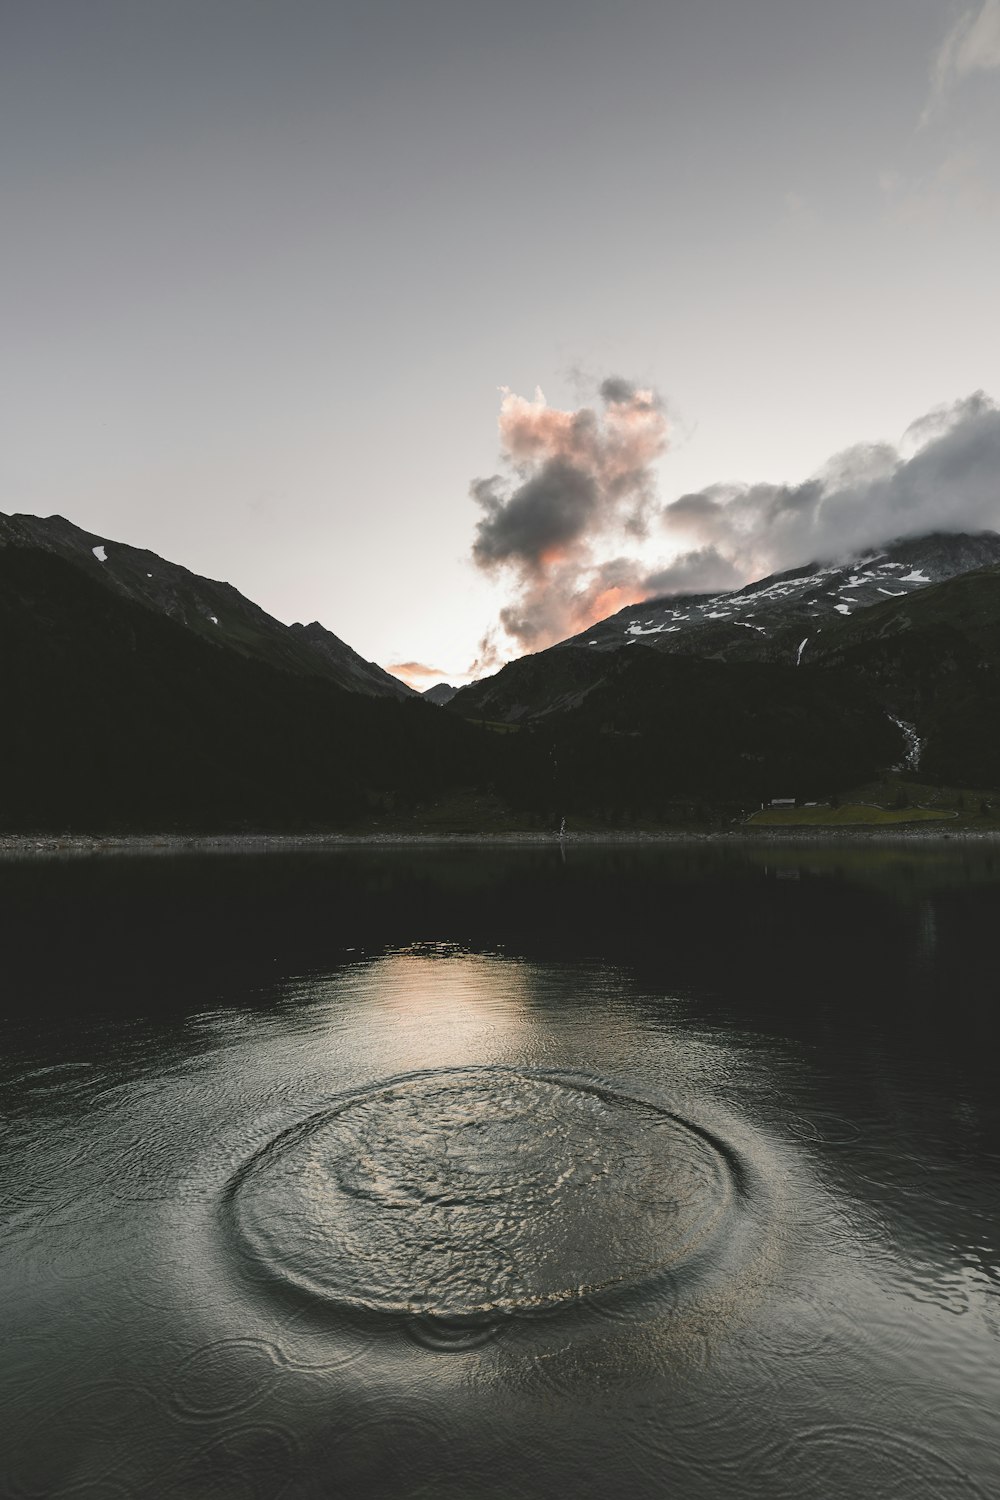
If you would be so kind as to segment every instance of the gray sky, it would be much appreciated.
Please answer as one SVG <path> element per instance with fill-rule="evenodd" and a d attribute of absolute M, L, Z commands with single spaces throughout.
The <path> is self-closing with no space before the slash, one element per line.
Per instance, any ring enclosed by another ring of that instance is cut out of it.
<path fill-rule="evenodd" d="M 285 621 L 318 619 L 382 664 L 415 659 L 459 678 L 525 579 L 471 560 L 482 512 L 469 483 L 500 474 L 512 495 L 527 474 L 500 456 L 500 387 L 531 400 L 537 385 L 556 408 L 601 407 L 597 387 L 611 375 L 661 393 L 669 436 L 641 483 L 664 504 L 717 485 L 797 486 L 856 442 L 896 442 L 917 417 L 980 390 L 1000 397 L 1000 0 L 837 0 L 622 0 L 613 8 L 583 0 L 362 0 L 5 0 L 0 6 L 0 189 L 3 206 L 0 510 L 54 513 L 231 582 Z M 588 564 L 636 551 L 651 577 L 695 540 L 653 523 L 645 537 L 597 535 Z"/>

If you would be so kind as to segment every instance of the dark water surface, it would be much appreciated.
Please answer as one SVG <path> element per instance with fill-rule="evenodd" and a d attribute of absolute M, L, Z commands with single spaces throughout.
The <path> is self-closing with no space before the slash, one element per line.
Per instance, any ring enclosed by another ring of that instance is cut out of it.
<path fill-rule="evenodd" d="M 0 868 L 3 983 L 0 1492 L 5 1497 L 504 1497 L 745 1497 L 749 1500 L 951 1500 L 1000 1494 L 1000 1128 L 995 1044 L 1000 856 L 947 846 L 833 846 L 792 848 L 427 850 L 5 862 Z"/>

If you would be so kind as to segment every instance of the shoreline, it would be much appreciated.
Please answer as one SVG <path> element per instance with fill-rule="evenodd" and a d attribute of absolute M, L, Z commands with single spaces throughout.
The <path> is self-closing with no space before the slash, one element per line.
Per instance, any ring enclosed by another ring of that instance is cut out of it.
<path fill-rule="evenodd" d="M 792 828 L 739 826 L 733 829 L 698 832 L 685 830 L 569 832 L 564 835 L 530 832 L 462 833 L 429 833 L 207 834 L 110 834 L 104 835 L 0 834 L 0 856 L 215 853 L 242 854 L 285 853 L 348 849 L 419 848 L 478 848 L 483 849 L 536 848 L 569 849 L 576 848 L 735 845 L 898 844 L 983 843 L 1000 842 L 1000 829 L 954 828 L 917 823 L 885 827 L 801 825 Z"/>

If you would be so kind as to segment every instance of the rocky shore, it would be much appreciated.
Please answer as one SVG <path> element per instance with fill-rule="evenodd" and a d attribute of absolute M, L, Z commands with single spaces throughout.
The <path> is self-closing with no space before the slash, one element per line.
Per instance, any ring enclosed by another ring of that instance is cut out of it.
<path fill-rule="evenodd" d="M 945 841 L 980 844 L 1000 841 L 1000 829 L 918 824 L 887 827 L 847 826 L 843 827 L 801 826 L 790 828 L 735 826 L 731 828 L 700 831 L 675 830 L 567 832 L 563 837 L 547 832 L 416 833 L 390 832 L 286 834 L 123 834 L 89 835 L 67 834 L 0 834 L 0 857 L 207 853 L 238 854 L 281 853 L 357 848 L 522 847 L 572 848 L 622 846 L 767 844 L 771 845 L 860 844 L 898 845 L 939 844 Z"/>

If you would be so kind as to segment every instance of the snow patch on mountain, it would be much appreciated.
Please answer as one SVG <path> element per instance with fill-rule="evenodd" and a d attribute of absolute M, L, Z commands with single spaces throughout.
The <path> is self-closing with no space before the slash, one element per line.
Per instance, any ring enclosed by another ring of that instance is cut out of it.
<path fill-rule="evenodd" d="M 674 595 L 648 600 L 597 623 L 562 645 L 591 645 L 602 650 L 614 650 L 639 640 L 659 650 L 686 651 L 727 659 L 745 659 L 752 648 L 746 626 L 768 641 L 768 659 L 795 661 L 797 643 L 822 627 L 823 620 L 835 613 L 844 617 L 975 569 L 1000 564 L 1000 535 L 992 531 L 974 535 L 939 533 L 891 544 L 841 563 L 815 564 L 749 584 L 738 590 L 707 595 Z"/>

